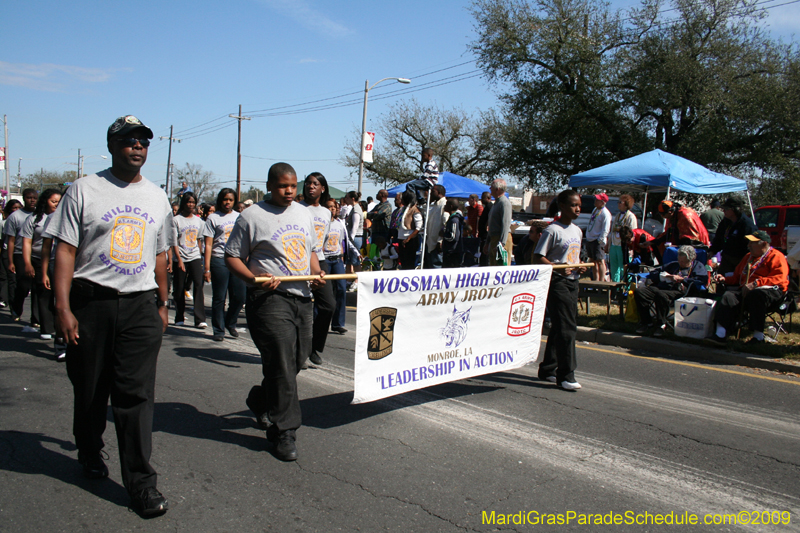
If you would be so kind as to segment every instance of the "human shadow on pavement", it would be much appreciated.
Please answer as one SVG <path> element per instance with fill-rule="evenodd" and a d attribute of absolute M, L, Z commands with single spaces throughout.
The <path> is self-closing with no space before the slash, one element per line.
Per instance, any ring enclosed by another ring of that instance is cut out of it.
<path fill-rule="evenodd" d="M 67 452 L 74 452 L 76 449 L 73 443 L 42 434 L 10 430 L 1 430 L 0 435 L 0 469 L 25 475 L 50 477 L 63 483 L 76 486 L 102 499 L 126 508 L 129 503 L 129 497 L 124 487 L 111 479 L 91 480 L 83 477 L 82 470 L 76 458 L 47 448 L 44 443 L 55 445 Z"/>
<path fill-rule="evenodd" d="M 461 382 L 454 382 L 437 385 L 425 389 L 413 391 L 377 401 L 352 405 L 353 392 L 347 392 L 337 393 L 301 400 L 301 405 L 304 425 L 321 429 L 328 429 L 342 426 L 396 410 L 442 400 L 491 392 L 503 388 L 490 386 L 474 385 Z"/>
<path fill-rule="evenodd" d="M 54 359 L 53 340 L 46 341 L 39 339 L 38 333 L 21 333 L 22 326 L 18 324 L 10 322 L 6 323 L 0 323 L 0 335 L 3 339 L 3 352 L 16 352 L 28 354 L 36 357 L 48 359 Z"/>
<path fill-rule="evenodd" d="M 237 430 L 254 427 L 254 419 L 243 416 L 219 415 L 202 412 L 192 405 L 174 402 L 161 402 L 155 404 L 154 424 L 153 431 L 167 433 L 175 435 L 215 441 L 238 446 L 255 451 L 262 451 L 265 447 L 265 439 L 263 435 L 257 436 L 239 433 Z M 245 413 L 234 413 L 238 415 Z"/>
<path fill-rule="evenodd" d="M 498 373 L 475 376 L 469 379 L 475 382 L 487 382 L 500 383 L 510 385 L 516 385 L 547 389 L 551 389 L 555 387 L 554 383 L 549 382 L 542 380 L 535 376 L 530 376 L 505 372 L 498 372 Z"/>
<path fill-rule="evenodd" d="M 175 347 L 175 354 L 184 358 L 191 358 L 210 363 L 232 368 L 240 368 L 240 364 L 256 364 L 261 365 L 261 359 L 259 355 L 254 355 L 242 353 L 235 350 L 236 348 L 226 347 L 221 344 L 218 346 L 214 346 L 206 348 L 194 347 Z M 209 342 L 214 342 L 209 339 Z"/>

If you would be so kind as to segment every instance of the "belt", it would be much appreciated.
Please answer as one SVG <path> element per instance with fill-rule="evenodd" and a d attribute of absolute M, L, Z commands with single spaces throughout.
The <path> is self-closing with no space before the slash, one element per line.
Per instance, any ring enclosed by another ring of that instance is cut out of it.
<path fill-rule="evenodd" d="M 95 298 L 115 298 L 144 293 L 153 291 L 151 290 L 147 291 L 120 291 L 107 287 L 102 286 L 96 283 L 82 279 L 73 279 L 71 290 L 76 291 L 83 295 Z"/>
<path fill-rule="evenodd" d="M 325 259 L 329 261 L 335 261 L 340 259 L 344 256 L 342 255 L 338 255 L 334 256 L 326 256 Z"/>

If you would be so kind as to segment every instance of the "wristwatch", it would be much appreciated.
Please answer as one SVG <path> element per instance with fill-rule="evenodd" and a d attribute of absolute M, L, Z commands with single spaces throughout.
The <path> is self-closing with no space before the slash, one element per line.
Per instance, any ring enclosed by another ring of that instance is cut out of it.
<path fill-rule="evenodd" d="M 157 300 L 157 307 L 168 307 L 168 301 L 164 300 Z"/>

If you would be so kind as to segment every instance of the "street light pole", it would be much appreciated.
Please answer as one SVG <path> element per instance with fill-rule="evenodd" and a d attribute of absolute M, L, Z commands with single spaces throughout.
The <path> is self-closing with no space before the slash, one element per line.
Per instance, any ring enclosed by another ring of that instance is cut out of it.
<path fill-rule="evenodd" d="M 368 80 L 365 81 L 365 89 L 363 111 L 360 144 L 361 144 L 360 153 L 359 170 L 358 187 L 357 189 L 360 194 L 362 189 L 364 168 L 364 138 L 366 131 L 367 108 L 369 91 L 382 82 L 388 80 L 395 80 L 402 84 L 410 84 L 410 79 L 393 77 L 388 77 L 380 80 L 371 86 L 370 88 Z"/>

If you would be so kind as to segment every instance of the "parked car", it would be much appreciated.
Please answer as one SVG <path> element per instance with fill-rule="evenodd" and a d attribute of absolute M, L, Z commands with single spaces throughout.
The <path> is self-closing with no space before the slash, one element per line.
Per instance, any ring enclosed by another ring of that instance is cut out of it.
<path fill-rule="evenodd" d="M 785 253 L 787 250 L 787 235 L 786 228 L 790 226 L 800 226 L 800 205 L 773 205 L 760 207 L 755 210 L 755 222 L 758 228 L 767 232 L 771 236 L 771 246 L 779 249 Z"/>

